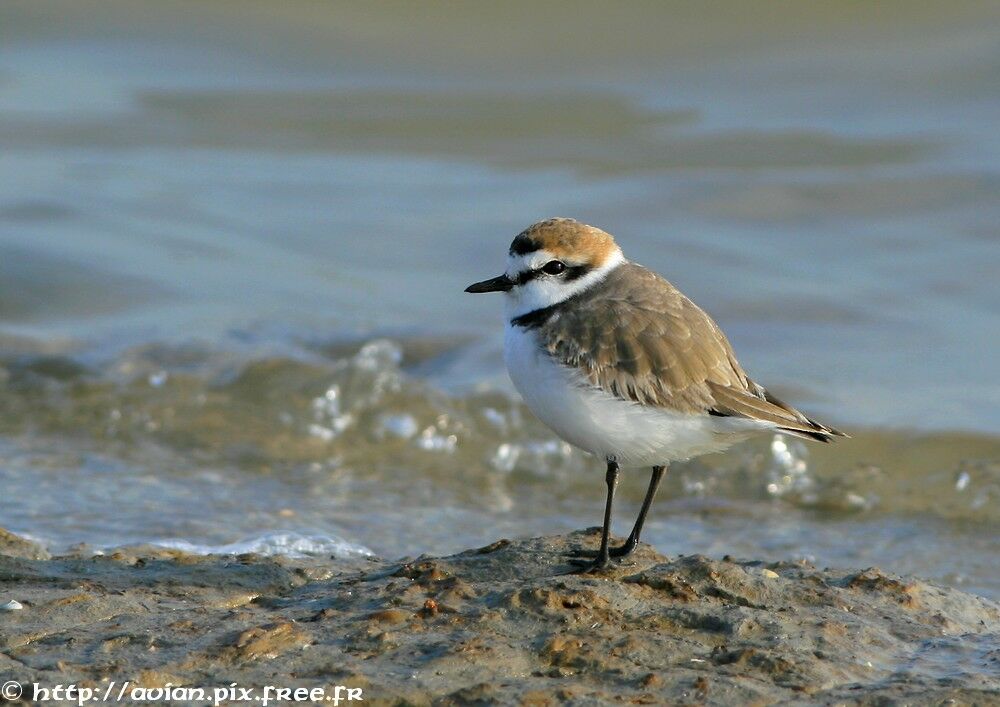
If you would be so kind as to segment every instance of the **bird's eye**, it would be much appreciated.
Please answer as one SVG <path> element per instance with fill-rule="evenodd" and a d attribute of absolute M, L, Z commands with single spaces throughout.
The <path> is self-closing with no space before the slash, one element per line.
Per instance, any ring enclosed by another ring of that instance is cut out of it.
<path fill-rule="evenodd" d="M 550 275 L 557 275 L 563 272 L 566 267 L 564 263 L 556 259 L 545 264 L 542 268 L 543 272 Z"/>

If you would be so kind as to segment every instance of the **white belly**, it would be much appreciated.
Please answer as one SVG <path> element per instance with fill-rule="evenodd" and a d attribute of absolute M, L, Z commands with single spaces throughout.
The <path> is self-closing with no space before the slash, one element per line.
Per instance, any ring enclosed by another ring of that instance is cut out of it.
<path fill-rule="evenodd" d="M 742 419 L 684 414 L 622 400 L 607 393 L 586 381 L 577 372 L 557 363 L 539 347 L 533 333 L 508 324 L 505 333 L 505 362 L 511 379 L 532 412 L 564 440 L 603 459 L 612 459 L 624 466 L 646 466 L 663 464 L 721 450 L 757 431 L 767 429 L 771 425 Z"/>

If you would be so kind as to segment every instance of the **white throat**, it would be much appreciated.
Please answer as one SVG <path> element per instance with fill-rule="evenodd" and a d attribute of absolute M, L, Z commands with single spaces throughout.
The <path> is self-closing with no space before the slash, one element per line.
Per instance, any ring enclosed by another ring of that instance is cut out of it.
<path fill-rule="evenodd" d="M 621 250 L 616 248 L 607 258 L 604 263 L 576 280 L 566 281 L 556 276 L 543 276 L 531 280 L 510 290 L 505 297 L 505 313 L 507 320 L 562 302 L 603 280 L 613 270 L 626 261 Z M 506 274 L 512 279 L 516 279 L 520 273 L 540 267 L 554 258 L 551 254 L 541 251 L 522 256 L 511 256 Z"/>

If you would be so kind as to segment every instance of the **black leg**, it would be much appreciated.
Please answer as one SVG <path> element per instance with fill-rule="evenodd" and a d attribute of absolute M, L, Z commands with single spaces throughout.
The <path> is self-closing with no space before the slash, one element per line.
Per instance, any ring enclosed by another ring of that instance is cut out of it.
<path fill-rule="evenodd" d="M 608 564 L 609 552 L 610 529 L 612 518 L 612 514 L 614 498 L 619 478 L 619 465 L 615 462 L 609 460 L 606 475 L 607 494 L 602 533 L 601 543 L 598 556 L 595 563 L 600 569 Z"/>
<path fill-rule="evenodd" d="M 615 492 L 618 484 L 619 474 L 619 465 L 614 461 L 609 460 L 606 473 L 607 496 L 600 549 L 593 562 L 585 564 L 580 571 L 585 572 L 601 571 L 609 566 L 610 554 L 609 549 L 610 529 Z"/>
<path fill-rule="evenodd" d="M 654 466 L 652 472 L 648 488 L 638 516 L 628 539 L 620 546 L 610 549 L 609 553 L 611 557 L 624 557 L 634 551 L 639 542 L 642 529 L 646 518 L 666 470 L 666 466 Z"/>
<path fill-rule="evenodd" d="M 608 553 L 609 557 L 614 558 L 625 557 L 637 548 L 644 523 L 666 470 L 666 466 L 657 466 L 653 468 L 648 488 L 638 516 L 628 539 L 620 546 L 609 548 Z M 594 558 L 600 555 L 593 550 L 580 550 L 573 553 L 574 557 L 589 557 Z"/>

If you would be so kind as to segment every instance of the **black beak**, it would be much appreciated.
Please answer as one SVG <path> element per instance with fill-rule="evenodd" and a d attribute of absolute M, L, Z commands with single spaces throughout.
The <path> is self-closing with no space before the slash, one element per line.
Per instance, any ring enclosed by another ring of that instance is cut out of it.
<path fill-rule="evenodd" d="M 484 293 L 501 291 L 505 292 L 511 290 L 514 284 L 505 274 L 486 280 L 472 284 L 465 289 L 465 292 L 472 293 Z"/>

